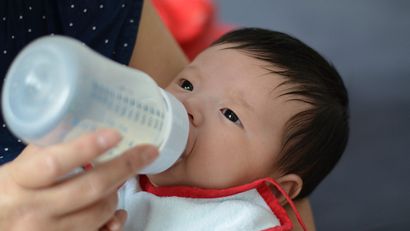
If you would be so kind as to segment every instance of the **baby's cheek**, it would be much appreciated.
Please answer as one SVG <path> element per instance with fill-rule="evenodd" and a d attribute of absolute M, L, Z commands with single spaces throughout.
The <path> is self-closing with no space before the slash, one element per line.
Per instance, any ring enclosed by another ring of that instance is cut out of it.
<path fill-rule="evenodd" d="M 206 188 L 215 187 L 215 185 L 218 185 L 218 181 L 221 179 L 221 175 L 222 169 L 220 163 L 211 161 L 214 158 L 209 158 L 209 156 L 205 158 L 199 158 L 199 156 L 195 156 L 195 158 L 190 158 L 185 164 L 187 177 L 191 186 L 202 187 Z"/>
<path fill-rule="evenodd" d="M 235 186 L 241 183 L 241 181 L 244 175 L 244 172 L 242 168 L 235 159 L 228 159 L 221 156 L 215 156 L 211 158 L 215 161 L 209 161 L 210 157 L 208 155 L 208 160 L 204 161 L 193 169 L 195 173 L 197 186 L 209 188 L 225 188 Z"/>

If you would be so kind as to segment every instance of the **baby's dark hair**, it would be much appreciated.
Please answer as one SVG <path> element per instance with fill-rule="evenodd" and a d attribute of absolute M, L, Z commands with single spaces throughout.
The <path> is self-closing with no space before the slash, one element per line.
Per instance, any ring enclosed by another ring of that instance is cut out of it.
<path fill-rule="evenodd" d="M 296 198 L 302 198 L 308 196 L 335 166 L 344 151 L 347 144 L 349 133 L 349 122 L 348 95 L 344 84 L 336 69 L 317 52 L 299 40 L 283 33 L 257 28 L 244 28 L 227 33 L 211 45 L 231 44 L 228 49 L 235 49 L 243 51 L 250 56 L 266 62 L 274 68 L 267 70 L 285 77 L 285 81 L 281 84 L 290 86 L 289 91 L 283 94 L 293 96 L 291 100 L 297 100 L 310 104 L 309 108 L 295 115 L 286 123 L 281 152 L 277 163 L 284 174 L 293 173 L 299 175 L 303 181 L 303 186 L 301 192 Z"/>

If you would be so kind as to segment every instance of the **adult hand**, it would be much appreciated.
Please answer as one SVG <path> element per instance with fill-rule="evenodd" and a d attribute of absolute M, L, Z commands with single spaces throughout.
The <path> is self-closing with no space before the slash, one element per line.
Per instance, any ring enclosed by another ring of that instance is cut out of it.
<path fill-rule="evenodd" d="M 114 215 L 99 231 L 122 231 L 124 227 L 127 218 L 127 214 L 125 210 L 117 210 Z"/>
<path fill-rule="evenodd" d="M 0 167 L 0 230 L 61 230 L 98 230 L 116 217 L 115 213 L 117 202 L 117 188 L 140 169 L 151 162 L 158 155 L 158 151 L 155 147 L 147 145 L 139 146 L 127 151 L 122 155 L 112 160 L 98 165 L 93 169 L 62 180 L 66 175 L 75 169 L 90 162 L 103 153 L 117 144 L 121 139 L 119 134 L 111 130 L 101 130 L 94 133 L 85 135 L 72 141 L 44 148 L 32 146 L 27 147 L 17 159 L 10 163 Z M 124 222 L 120 220 L 120 225 Z"/>

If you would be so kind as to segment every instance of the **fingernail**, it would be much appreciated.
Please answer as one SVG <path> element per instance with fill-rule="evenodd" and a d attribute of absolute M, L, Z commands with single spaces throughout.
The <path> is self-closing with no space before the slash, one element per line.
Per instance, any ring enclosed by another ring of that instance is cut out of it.
<path fill-rule="evenodd" d="M 102 130 L 98 132 L 97 137 L 97 143 L 101 148 L 106 149 L 110 148 L 117 144 L 121 139 L 121 135 L 117 132 L 113 130 L 109 129 L 105 130 Z"/>
<path fill-rule="evenodd" d="M 139 156 L 140 156 L 140 161 L 141 159 L 142 164 L 146 165 L 150 163 L 157 157 L 158 153 L 157 149 L 153 147 L 146 147 L 141 153 Z"/>

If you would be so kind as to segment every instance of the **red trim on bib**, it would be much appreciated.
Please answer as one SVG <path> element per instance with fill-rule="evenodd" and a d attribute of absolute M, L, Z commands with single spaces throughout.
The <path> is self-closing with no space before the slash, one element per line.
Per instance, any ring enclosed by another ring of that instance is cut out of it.
<path fill-rule="evenodd" d="M 275 215 L 276 215 L 280 222 L 281 226 L 270 228 L 263 230 L 264 231 L 283 231 L 292 230 L 293 226 L 287 214 L 285 209 L 281 206 L 279 202 L 272 192 L 270 188 L 265 184 L 261 184 L 257 189 L 259 193 Z"/>
<path fill-rule="evenodd" d="M 150 181 L 146 175 L 140 175 L 139 179 L 140 183 L 141 189 L 157 196 L 173 196 L 191 198 L 216 198 L 229 196 L 250 190 L 251 189 L 256 189 L 260 184 L 264 183 L 264 180 L 258 180 L 251 183 L 239 186 L 223 189 L 209 189 L 187 186 L 154 186 Z"/>

